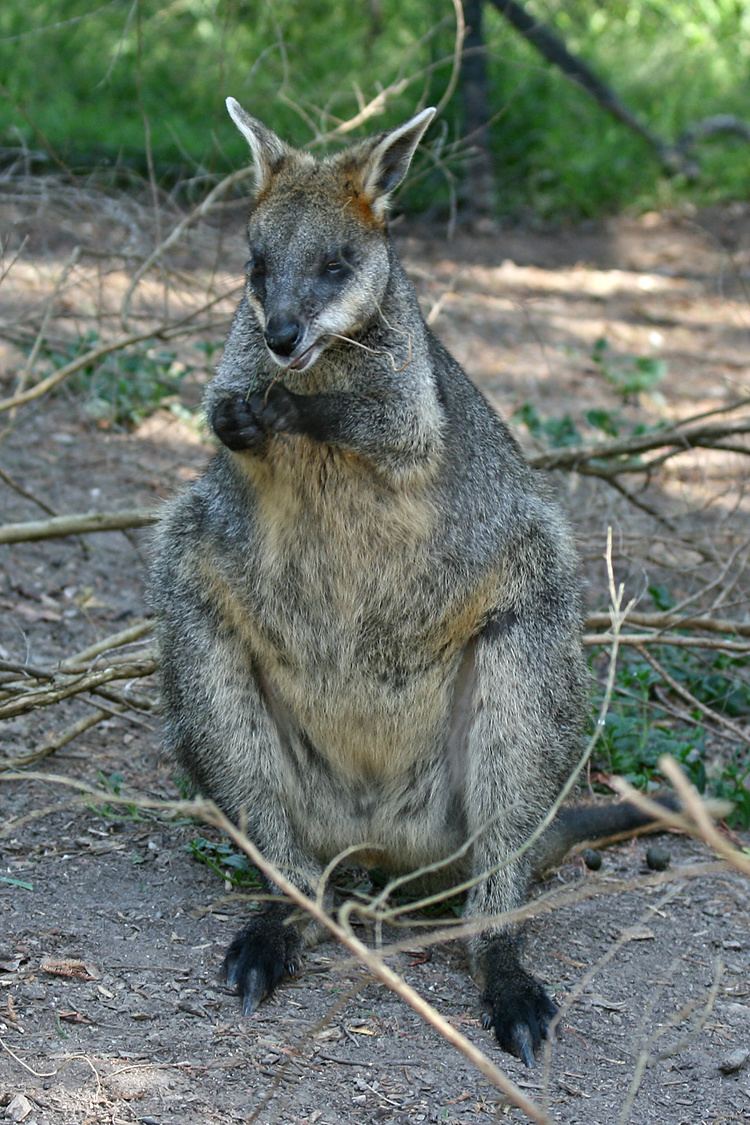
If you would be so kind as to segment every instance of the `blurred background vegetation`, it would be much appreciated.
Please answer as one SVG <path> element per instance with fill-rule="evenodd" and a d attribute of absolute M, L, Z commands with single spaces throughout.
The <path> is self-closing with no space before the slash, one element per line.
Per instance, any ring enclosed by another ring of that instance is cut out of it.
<path fill-rule="evenodd" d="M 380 89 L 403 78 L 403 87 L 369 125 L 376 130 L 411 115 L 416 105 L 439 101 L 450 77 L 456 22 L 452 0 L 351 0 L 346 4 L 312 0 L 115 0 L 96 5 L 88 0 L 3 0 L 0 10 L 0 138 L 4 162 L 21 147 L 28 150 L 30 165 L 59 162 L 78 171 L 105 167 L 118 176 L 151 173 L 163 184 L 189 181 L 197 192 L 205 180 L 246 162 L 245 144 L 226 118 L 222 99 L 229 93 L 290 140 L 301 145 L 350 116 Z M 489 0 L 465 4 L 467 23 L 481 14 L 486 76 L 487 151 L 494 184 L 493 208 L 502 215 L 593 216 L 621 209 L 664 207 L 688 196 L 700 203 L 746 197 L 750 180 L 750 144 L 737 137 L 708 138 L 699 145 L 700 177 L 669 176 L 648 143 L 604 112 L 585 90 L 544 59 Z M 551 29 L 579 59 L 585 60 L 649 129 L 670 142 L 706 115 L 731 114 L 750 121 L 750 2 L 742 0 L 526 0 L 525 11 Z M 459 83 L 403 202 L 407 209 L 438 216 L 465 179 L 466 100 Z"/>

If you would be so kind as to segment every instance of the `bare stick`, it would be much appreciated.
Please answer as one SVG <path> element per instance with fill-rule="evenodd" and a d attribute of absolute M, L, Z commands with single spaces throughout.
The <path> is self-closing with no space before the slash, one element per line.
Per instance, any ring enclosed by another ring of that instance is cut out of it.
<path fill-rule="evenodd" d="M 633 610 L 627 615 L 630 624 L 662 631 L 666 629 L 687 629 L 732 635 L 750 637 L 750 623 L 716 618 L 700 614 L 681 616 L 672 612 L 645 613 Z M 589 629 L 606 628 L 609 624 L 608 614 L 591 614 L 586 619 L 585 626 Z"/>
<path fill-rule="evenodd" d="M 36 362 L 44 339 L 51 314 L 60 291 L 72 269 L 79 260 L 81 250 L 80 246 L 76 246 L 64 264 L 52 290 L 46 301 L 39 329 L 26 362 L 18 375 L 15 391 L 16 395 L 23 392 Z"/>
<path fill-rule="evenodd" d="M 72 741 L 80 735 L 111 716 L 111 712 L 98 709 L 97 711 L 73 724 L 59 734 L 48 740 L 36 749 L 24 755 L 8 759 L 0 758 L 0 769 L 18 769 L 34 763 L 51 755 Z"/>
<path fill-rule="evenodd" d="M 106 637 L 77 653 L 61 663 L 61 669 L 70 666 L 77 666 L 87 663 L 102 654 L 112 650 L 132 643 L 151 633 L 154 626 L 153 621 L 144 621 Z"/>
<path fill-rule="evenodd" d="M 549 469 L 574 469 L 586 466 L 588 462 L 628 456 L 632 457 L 642 453 L 674 445 L 680 453 L 698 447 L 709 447 L 727 436 L 750 433 L 750 418 L 742 420 L 723 423 L 713 422 L 681 428 L 679 421 L 672 428 L 627 438 L 618 439 L 589 446 L 576 446 L 552 451 L 530 457 L 529 462 L 534 468 Z M 644 471 L 650 466 L 626 463 L 612 467 L 620 473 L 629 467 L 631 471 Z M 750 455 L 750 444 L 745 452 Z"/>
<path fill-rule="evenodd" d="M 447 85 L 436 107 L 436 116 L 440 115 L 454 94 L 460 75 L 463 47 L 466 33 L 465 19 L 461 0 L 453 0 L 456 25 L 456 29 L 452 67 Z"/>
<path fill-rule="evenodd" d="M 44 501 L 37 497 L 17 481 L 0 466 L 0 479 L 9 487 L 19 495 L 33 503 L 48 515 L 53 516 L 58 514 L 55 510 Z"/>
<path fill-rule="evenodd" d="M 15 543 L 107 531 L 144 527 L 155 523 L 158 516 L 150 509 L 132 509 L 119 512 L 87 513 L 53 517 L 47 520 L 31 521 L 0 526 L 0 543 Z"/>
<path fill-rule="evenodd" d="M 205 197 L 198 205 L 178 222 L 166 238 L 161 241 L 134 273 L 123 299 L 121 309 L 121 318 L 123 327 L 127 328 L 133 294 L 144 276 L 169 248 L 175 244 L 187 229 L 210 211 L 217 200 L 231 188 L 254 176 L 253 166 L 247 166 L 224 177 Z"/>
<path fill-rule="evenodd" d="M 107 667 L 78 676 L 68 683 L 33 690 L 19 697 L 0 703 L 0 719 L 14 717 L 40 707 L 53 705 L 74 695 L 91 691 L 114 680 L 120 680 L 149 675 L 156 670 L 156 661 L 152 659 Z"/>
<path fill-rule="evenodd" d="M 695 708 L 717 725 L 725 727 L 736 738 L 750 746 L 750 736 L 737 724 L 700 701 L 694 694 L 676 680 L 660 662 L 643 647 L 641 654 L 670 688 L 691 706 Z"/>
<path fill-rule="evenodd" d="M 128 334 L 86 352 L 25 391 L 0 401 L 0 413 L 8 411 L 42 396 L 82 369 L 97 363 L 108 355 L 139 343 L 152 339 L 170 340 L 192 332 L 198 333 L 202 326 L 195 324 L 196 318 L 226 298 L 236 293 L 239 287 L 233 286 L 230 290 L 213 298 L 191 313 L 172 324 L 165 323 L 146 331 Z"/>
<path fill-rule="evenodd" d="M 650 644 L 668 645 L 675 647 L 700 648 L 742 654 L 750 653 L 750 639 L 746 642 L 697 637 L 667 633 L 619 633 L 619 643 L 638 647 Z M 612 644 L 613 636 L 611 632 L 583 634 L 582 642 L 586 647 Z"/>

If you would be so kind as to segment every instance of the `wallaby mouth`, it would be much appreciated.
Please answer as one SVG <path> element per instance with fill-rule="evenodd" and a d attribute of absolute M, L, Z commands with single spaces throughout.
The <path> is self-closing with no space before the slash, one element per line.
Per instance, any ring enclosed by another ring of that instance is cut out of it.
<path fill-rule="evenodd" d="M 281 356 L 269 348 L 269 352 L 276 364 L 286 370 L 302 371 L 311 366 L 319 357 L 325 347 L 327 337 L 321 336 L 314 340 L 300 351 L 289 356 Z"/>

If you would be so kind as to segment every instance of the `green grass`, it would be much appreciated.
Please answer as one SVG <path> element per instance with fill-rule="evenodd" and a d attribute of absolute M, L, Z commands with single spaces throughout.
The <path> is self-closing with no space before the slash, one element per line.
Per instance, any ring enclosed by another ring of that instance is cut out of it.
<path fill-rule="evenodd" d="M 188 848 L 193 859 L 207 867 L 235 890 L 250 891 L 262 891 L 264 887 L 261 877 L 257 869 L 249 863 L 246 856 L 235 850 L 229 843 L 213 841 L 200 836 L 190 841 Z"/>
<path fill-rule="evenodd" d="M 368 125 L 375 130 L 402 121 L 420 103 L 438 101 L 447 83 L 454 43 L 450 6 L 441 11 L 421 0 L 383 0 L 380 30 L 374 33 L 369 5 L 333 5 L 320 0 L 274 0 L 273 4 L 252 4 L 247 0 L 185 0 L 177 6 L 153 0 L 92 6 L 83 0 L 6 0 L 0 10 L 0 144 L 47 151 L 76 168 L 124 166 L 145 175 L 149 146 L 158 178 L 165 184 L 192 175 L 216 174 L 247 162 L 247 147 L 226 116 L 222 100 L 230 93 L 294 144 L 307 144 L 315 128 L 326 128 L 358 111 L 360 93 L 366 100 L 396 78 L 414 79 L 388 100 L 387 112 Z M 581 89 L 545 61 L 487 4 L 486 41 L 491 88 L 492 144 L 501 213 L 553 217 L 598 215 L 622 209 L 672 206 L 687 198 L 699 203 L 747 197 L 748 145 L 728 138 L 704 142 L 698 149 L 703 172 L 697 185 L 665 176 L 647 143 L 612 119 Z M 750 8 L 733 0 L 619 0 L 605 6 L 592 0 L 526 0 L 529 10 L 548 23 L 607 81 L 632 112 L 668 142 L 708 114 L 733 114 L 750 120 Z M 401 201 L 407 210 L 437 215 L 448 206 L 448 177 L 424 154 Z M 434 151 L 461 136 L 461 103 L 457 93 L 427 138 Z"/>

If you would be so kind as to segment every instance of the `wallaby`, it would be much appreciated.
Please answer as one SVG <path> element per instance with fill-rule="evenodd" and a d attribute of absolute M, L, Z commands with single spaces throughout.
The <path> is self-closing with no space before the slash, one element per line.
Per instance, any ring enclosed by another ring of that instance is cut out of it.
<path fill-rule="evenodd" d="M 467 916 L 499 915 L 522 904 L 533 867 L 556 861 L 574 841 L 623 831 L 645 821 L 628 805 L 568 811 L 535 848 L 517 853 L 548 811 L 580 755 L 587 700 L 575 552 L 565 521 L 503 422 L 428 328 L 388 234 L 387 208 L 435 111 L 427 108 L 400 127 L 321 159 L 293 149 L 228 98 L 228 112 L 251 148 L 256 180 L 248 233 L 250 251 L 245 290 L 204 407 L 220 444 L 204 475 L 170 504 L 160 524 L 152 593 L 158 614 L 167 743 L 200 789 L 246 828 L 263 853 L 307 892 L 314 892 L 324 865 L 345 849 L 360 845 L 356 861 L 403 873 L 458 855 L 445 869 L 451 879 L 479 876 L 467 899 Z M 485 1019 L 502 1046 L 530 1064 L 556 1010 L 540 984 L 521 964 L 517 931 L 499 923 L 469 940 L 470 959 L 482 991 Z M 250 1014 L 286 973 L 297 969 L 304 937 L 282 901 L 252 918 L 228 948 L 224 972 Z"/>

